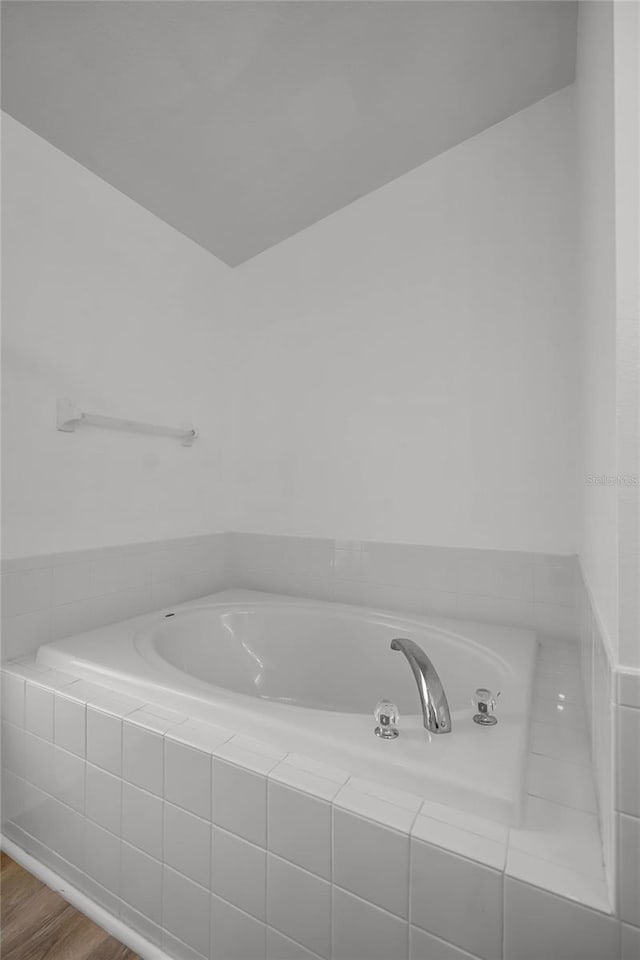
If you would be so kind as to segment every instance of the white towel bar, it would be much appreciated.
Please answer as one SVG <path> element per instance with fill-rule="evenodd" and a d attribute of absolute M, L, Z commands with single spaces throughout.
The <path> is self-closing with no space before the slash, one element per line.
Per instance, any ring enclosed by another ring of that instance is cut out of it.
<path fill-rule="evenodd" d="M 73 432 L 80 423 L 84 424 L 156 435 L 160 435 L 174 437 L 180 440 L 183 446 L 190 446 L 197 436 L 197 431 L 191 427 L 176 428 L 127 419 L 109 417 L 82 411 L 77 405 L 68 400 L 58 398 L 57 405 L 57 429 L 66 432 Z"/>

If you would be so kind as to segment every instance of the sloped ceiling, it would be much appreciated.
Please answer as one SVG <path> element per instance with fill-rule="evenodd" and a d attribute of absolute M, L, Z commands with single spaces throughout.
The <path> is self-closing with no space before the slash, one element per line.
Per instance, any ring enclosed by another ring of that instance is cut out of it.
<path fill-rule="evenodd" d="M 575 63 L 576 4 L 567 2 L 482 2 L 330 2 L 206 2 L 110 2 L 106 0 L 2 3 L 2 104 L 8 113 L 233 267 L 469 137 L 572 82 Z"/>

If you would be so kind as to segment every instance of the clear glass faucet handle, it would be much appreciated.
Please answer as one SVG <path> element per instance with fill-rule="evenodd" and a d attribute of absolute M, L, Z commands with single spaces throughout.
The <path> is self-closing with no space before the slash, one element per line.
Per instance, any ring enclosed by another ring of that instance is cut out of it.
<path fill-rule="evenodd" d="M 500 691 L 494 696 L 491 690 L 487 688 L 477 688 L 471 702 L 476 712 L 473 718 L 476 723 L 483 725 L 495 725 L 497 718 L 493 715 L 497 705 L 497 700 L 500 695 Z"/>
<path fill-rule="evenodd" d="M 398 737 L 400 732 L 398 728 L 399 714 L 397 706 L 391 701 L 387 699 L 383 699 L 378 702 L 374 711 L 374 718 L 376 722 L 376 726 L 374 732 L 379 738 L 386 739 L 394 739 Z"/>

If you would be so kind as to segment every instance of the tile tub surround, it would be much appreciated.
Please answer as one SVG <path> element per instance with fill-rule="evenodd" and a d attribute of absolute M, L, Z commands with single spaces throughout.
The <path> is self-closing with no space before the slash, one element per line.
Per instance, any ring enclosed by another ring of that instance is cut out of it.
<path fill-rule="evenodd" d="M 628 944 L 640 936 L 640 818 L 640 671 L 615 668 L 611 644 L 602 625 L 586 577 L 581 569 L 579 582 L 580 644 L 581 671 L 589 722 L 590 742 L 607 880 L 611 900 L 616 904 L 618 916 L 630 926 L 623 934 Z M 623 958 L 628 951 L 623 947 Z"/>
<path fill-rule="evenodd" d="M 581 706 L 573 690 L 572 712 L 549 708 L 566 705 L 549 694 L 563 691 L 573 669 L 563 645 L 545 644 L 541 651 L 526 823 L 518 831 L 416 797 L 238 735 L 52 671 L 39 671 L 30 660 L 7 664 L 3 672 L 3 835 L 172 957 L 257 960 L 281 960 L 288 956 L 342 960 L 399 960 L 452 957 L 482 960 L 524 960 L 530 958 L 619 959 L 623 924 L 608 911 L 593 800 L 575 797 L 569 786 L 579 777 L 588 795 L 588 765 L 579 770 L 562 755 L 579 743 Z M 539 779 L 540 764 L 552 765 L 554 780 Z M 623 942 L 633 943 L 634 926 L 626 922 Z"/>
<path fill-rule="evenodd" d="M 227 538 L 224 533 L 204 536 L 116 547 L 108 547 L 2 561 L 2 659 L 12 659 L 35 651 L 41 644 L 223 589 L 226 585 Z"/>
<path fill-rule="evenodd" d="M 551 639 L 573 639 L 577 638 L 576 585 L 577 563 L 575 557 L 508 551 L 471 549 L 236 533 L 229 533 L 227 542 L 228 554 L 227 573 L 230 584 L 258 590 L 368 606 L 530 628 Z"/>
<path fill-rule="evenodd" d="M 539 635 L 559 639 L 577 636 L 575 594 L 576 558 L 499 550 L 483 550 L 249 534 L 230 532 L 190 538 L 9 560 L 2 562 L 2 631 L 4 660 L 34 652 L 40 644 L 230 587 L 242 587 L 297 596 L 537 629 Z"/>

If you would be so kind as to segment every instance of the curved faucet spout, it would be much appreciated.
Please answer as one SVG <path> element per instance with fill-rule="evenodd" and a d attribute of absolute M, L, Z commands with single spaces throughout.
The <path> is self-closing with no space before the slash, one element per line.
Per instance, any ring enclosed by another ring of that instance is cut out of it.
<path fill-rule="evenodd" d="M 438 674 L 432 662 L 422 648 L 410 639 L 402 638 L 396 638 L 391 641 L 391 649 L 402 652 L 408 661 L 417 683 L 422 710 L 424 727 L 432 733 L 439 734 L 451 732 L 452 726 L 449 708 L 446 696 Z"/>

